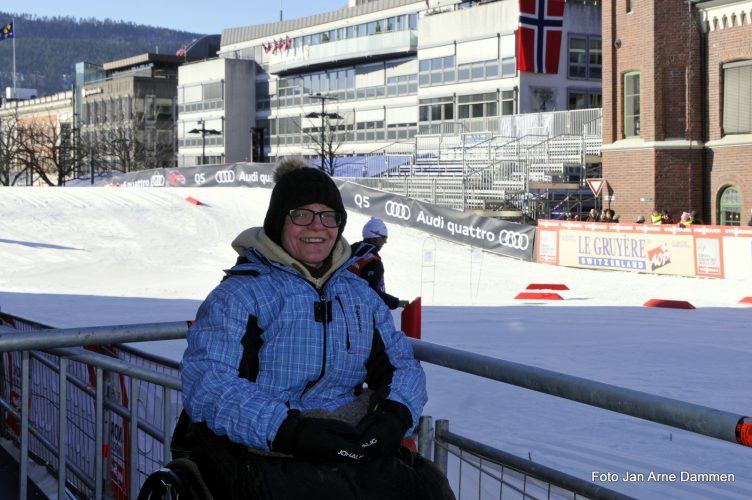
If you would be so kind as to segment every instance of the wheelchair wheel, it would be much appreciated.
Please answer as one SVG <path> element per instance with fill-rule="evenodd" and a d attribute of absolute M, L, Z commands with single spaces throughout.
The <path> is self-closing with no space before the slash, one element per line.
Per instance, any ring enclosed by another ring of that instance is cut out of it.
<path fill-rule="evenodd" d="M 174 460 L 148 477 L 141 488 L 137 500 L 214 500 L 201 476 L 196 465 L 192 460 L 185 458 L 180 458 Z"/>
<path fill-rule="evenodd" d="M 168 468 L 163 468 L 151 474 L 144 483 L 136 500 L 187 500 L 191 498 L 184 482 L 177 473 Z"/>

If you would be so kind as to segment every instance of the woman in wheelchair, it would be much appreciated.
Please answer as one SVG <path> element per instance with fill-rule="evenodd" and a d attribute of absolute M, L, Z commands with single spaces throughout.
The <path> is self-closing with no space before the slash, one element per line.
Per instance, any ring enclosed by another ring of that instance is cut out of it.
<path fill-rule="evenodd" d="M 324 171 L 305 166 L 305 160 L 295 158 L 281 161 L 263 225 L 243 231 L 232 244 L 240 256 L 237 263 L 200 306 L 182 362 L 184 412 L 173 437 L 173 454 L 195 462 L 213 498 L 282 499 L 454 499 L 453 493 L 441 472 L 430 462 L 401 446 L 401 440 L 415 428 L 427 398 L 424 374 L 404 334 L 395 328 L 389 309 L 365 281 L 346 269 L 372 247 L 351 248 L 342 236 L 347 216 L 338 187 Z"/>

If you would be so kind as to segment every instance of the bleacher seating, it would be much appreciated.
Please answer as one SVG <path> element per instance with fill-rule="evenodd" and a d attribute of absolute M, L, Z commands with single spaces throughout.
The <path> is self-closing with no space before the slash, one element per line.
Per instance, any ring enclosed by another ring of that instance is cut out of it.
<path fill-rule="evenodd" d="M 411 147 L 411 152 L 397 155 L 388 155 L 386 147 L 381 154 L 341 159 L 335 167 L 335 175 L 351 177 L 410 178 L 410 185 L 388 183 L 397 193 L 418 192 L 431 201 L 455 208 L 494 204 L 514 207 L 531 183 L 535 183 L 535 193 L 539 194 L 548 190 L 540 184 L 551 184 L 551 190 L 577 189 L 583 183 L 587 162 L 599 161 L 601 138 L 600 133 L 601 119 L 598 110 L 581 110 L 572 112 L 558 112 L 500 117 L 499 131 L 491 132 L 456 133 L 460 130 L 473 129 L 460 126 L 446 128 L 443 133 L 418 134 L 412 144 L 400 143 L 401 151 Z"/>

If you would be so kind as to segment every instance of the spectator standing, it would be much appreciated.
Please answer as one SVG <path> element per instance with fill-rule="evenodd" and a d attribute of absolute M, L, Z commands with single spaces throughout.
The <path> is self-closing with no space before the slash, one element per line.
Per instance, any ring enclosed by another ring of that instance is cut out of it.
<path fill-rule="evenodd" d="M 750 218 L 747 225 L 750 226 L 752 226 L 752 209 L 750 209 Z"/>
<path fill-rule="evenodd" d="M 644 216 L 640 215 L 640 217 L 639 215 L 635 221 L 636 224 L 643 224 L 645 223 L 645 219 Z"/>
<path fill-rule="evenodd" d="M 591 209 L 590 209 L 589 213 L 586 219 L 584 219 L 588 222 L 598 222 L 599 218 L 598 219 L 598 214 L 595 208 Z"/>
<path fill-rule="evenodd" d="M 408 302 L 386 293 L 384 276 L 385 270 L 379 252 L 387 242 L 388 236 L 388 230 L 383 220 L 372 216 L 362 229 L 363 240 L 352 245 L 351 249 L 357 259 L 348 269 L 368 282 L 369 286 L 373 289 L 390 309 L 407 306 Z"/>
<path fill-rule="evenodd" d="M 683 227 L 688 227 L 692 225 L 693 223 L 690 213 L 685 211 L 681 215 L 679 224 Z"/>
<path fill-rule="evenodd" d="M 661 215 L 661 223 L 664 224 L 673 224 L 675 223 L 668 210 L 669 209 L 664 209 Z"/>
<path fill-rule="evenodd" d="M 655 207 L 652 211 L 651 216 L 651 223 L 655 225 L 663 224 L 662 223 L 662 214 Z"/>
<path fill-rule="evenodd" d="M 190 328 L 181 368 L 184 410 L 173 437 L 173 455 L 194 459 L 214 498 L 290 499 L 305 498 L 454 499 L 447 480 L 432 463 L 400 446 L 403 436 L 416 426 L 427 398 L 425 376 L 404 333 L 396 330 L 389 310 L 365 282 L 346 270 L 352 262 L 350 246 L 342 236 L 347 217 L 339 190 L 329 176 L 319 169 L 307 167 L 301 158 L 279 164 L 263 227 L 248 228 L 232 244 L 242 258 L 199 307 L 194 325 Z"/>

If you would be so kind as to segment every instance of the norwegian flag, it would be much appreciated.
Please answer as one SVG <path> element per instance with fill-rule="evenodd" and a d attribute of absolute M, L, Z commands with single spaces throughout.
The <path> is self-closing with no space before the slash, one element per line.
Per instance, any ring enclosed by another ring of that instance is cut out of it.
<path fill-rule="evenodd" d="M 519 71 L 554 74 L 558 73 L 559 57 L 563 32 L 564 0 L 519 0 L 519 6 L 520 14 L 517 35 L 517 67 Z"/>

